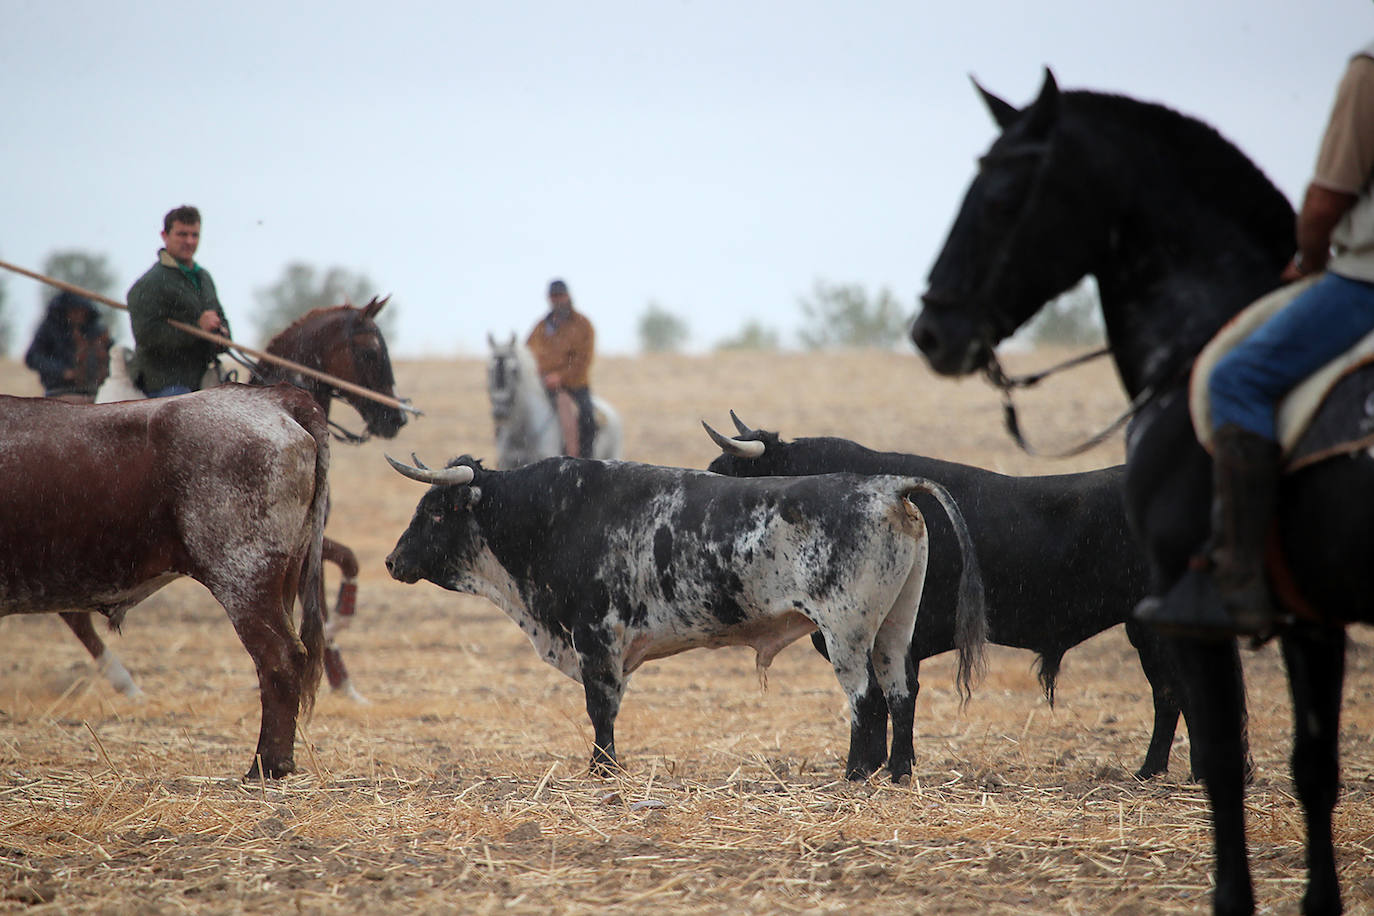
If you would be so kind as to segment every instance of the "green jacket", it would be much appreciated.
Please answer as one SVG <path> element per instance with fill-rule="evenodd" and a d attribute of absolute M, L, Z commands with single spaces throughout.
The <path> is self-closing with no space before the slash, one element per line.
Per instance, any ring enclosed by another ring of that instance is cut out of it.
<path fill-rule="evenodd" d="M 217 311 L 225 323 L 225 336 L 229 335 L 227 319 L 220 305 L 212 278 L 204 268 L 195 267 L 197 284 L 164 249 L 159 251 L 159 260 L 128 290 L 127 301 L 136 351 L 130 369 L 131 378 L 147 393 L 176 384 L 199 390 L 206 369 L 225 348 L 195 337 L 167 324 L 168 317 L 194 326 L 206 309 Z"/>

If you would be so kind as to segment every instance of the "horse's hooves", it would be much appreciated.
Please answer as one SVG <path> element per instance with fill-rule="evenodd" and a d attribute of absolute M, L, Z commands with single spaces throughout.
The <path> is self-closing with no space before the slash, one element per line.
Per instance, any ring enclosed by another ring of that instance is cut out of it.
<path fill-rule="evenodd" d="M 366 697 L 359 693 L 349 680 L 346 680 L 332 690 L 334 694 L 343 697 L 361 705 L 369 705 L 370 701 Z"/>

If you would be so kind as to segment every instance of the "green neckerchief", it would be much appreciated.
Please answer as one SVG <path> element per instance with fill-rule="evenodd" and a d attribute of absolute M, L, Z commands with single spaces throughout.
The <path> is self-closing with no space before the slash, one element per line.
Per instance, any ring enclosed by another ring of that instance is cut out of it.
<path fill-rule="evenodd" d="M 188 267 L 176 261 L 176 264 L 181 273 L 187 277 L 193 284 L 198 291 L 201 291 L 201 285 L 200 274 L 201 268 L 194 262 Z"/>
<path fill-rule="evenodd" d="M 159 251 L 159 263 L 169 267 L 175 266 L 194 286 L 199 291 L 203 290 L 199 274 L 202 270 L 194 260 L 189 268 L 175 259 L 164 248 Z"/>

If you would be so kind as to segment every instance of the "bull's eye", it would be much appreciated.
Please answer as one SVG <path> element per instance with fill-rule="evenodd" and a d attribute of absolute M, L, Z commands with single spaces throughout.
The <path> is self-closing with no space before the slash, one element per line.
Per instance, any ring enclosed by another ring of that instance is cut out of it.
<path fill-rule="evenodd" d="M 443 515 L 437 513 L 431 516 L 432 521 L 437 524 L 441 524 L 443 519 Z"/>

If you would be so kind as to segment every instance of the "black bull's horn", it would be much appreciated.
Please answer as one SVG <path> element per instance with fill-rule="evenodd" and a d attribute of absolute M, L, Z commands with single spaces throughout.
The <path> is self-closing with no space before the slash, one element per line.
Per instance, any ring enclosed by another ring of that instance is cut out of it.
<path fill-rule="evenodd" d="M 727 437 L 715 430 L 703 420 L 702 425 L 712 440 L 724 453 L 735 457 L 752 459 L 762 456 L 766 447 L 764 442 L 755 440 L 741 440 Z"/>
<path fill-rule="evenodd" d="M 403 464 L 385 454 L 386 461 L 400 474 L 410 479 L 425 483 L 437 485 L 462 485 L 470 483 L 474 477 L 473 467 L 460 466 L 436 470 L 426 468 L 418 459 L 413 457 L 418 467 Z"/>

